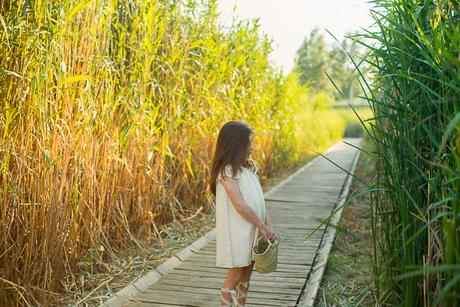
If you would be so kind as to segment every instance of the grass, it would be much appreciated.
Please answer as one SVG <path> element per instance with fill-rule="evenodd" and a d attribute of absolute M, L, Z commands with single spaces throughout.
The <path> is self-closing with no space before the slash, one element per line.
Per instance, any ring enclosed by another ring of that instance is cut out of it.
<path fill-rule="evenodd" d="M 213 228 L 215 224 L 214 214 L 203 213 L 203 208 L 199 208 L 195 213 L 187 218 L 166 223 L 158 227 L 162 240 L 139 240 L 137 245 L 126 248 L 107 259 L 95 257 L 88 259 L 88 265 L 103 268 L 81 274 L 76 278 L 74 274 L 67 276 L 65 284 L 68 288 L 60 294 L 56 301 L 56 305 L 63 306 L 97 306 L 107 300 L 116 292 L 122 289 L 139 277 L 143 276 L 155 268 Z"/>
<path fill-rule="evenodd" d="M 375 122 L 367 132 L 376 145 L 377 181 L 371 187 L 371 206 L 372 252 L 376 296 L 380 299 L 390 297 L 388 303 L 398 306 L 459 306 L 460 302 L 460 152 L 460 86 L 459 69 L 460 37 L 458 1 L 426 1 L 376 0 L 373 15 L 378 30 L 363 32 L 358 39 L 368 48 L 369 56 L 365 60 L 372 68 L 372 75 L 368 79 L 362 76 L 361 81 L 367 99 L 375 115 Z"/>

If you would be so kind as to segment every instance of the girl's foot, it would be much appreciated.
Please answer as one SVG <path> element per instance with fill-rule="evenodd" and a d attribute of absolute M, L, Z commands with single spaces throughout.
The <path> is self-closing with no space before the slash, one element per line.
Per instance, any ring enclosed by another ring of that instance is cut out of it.
<path fill-rule="evenodd" d="M 235 306 L 236 302 L 236 298 L 237 294 L 235 289 L 231 289 L 223 287 L 221 289 L 221 306 L 228 306 L 232 307 Z"/>
<path fill-rule="evenodd" d="M 237 291 L 238 289 L 237 296 L 237 301 L 238 305 L 236 306 L 240 306 L 244 307 L 246 302 L 247 294 L 248 291 L 249 281 L 244 281 L 246 282 L 240 281 L 237 285 Z"/>

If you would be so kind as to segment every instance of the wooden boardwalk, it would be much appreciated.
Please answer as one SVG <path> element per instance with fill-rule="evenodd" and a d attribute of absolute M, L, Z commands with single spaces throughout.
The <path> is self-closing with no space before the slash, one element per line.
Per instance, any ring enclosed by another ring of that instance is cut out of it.
<path fill-rule="evenodd" d="M 307 287 L 307 279 L 312 277 L 311 268 L 316 266 L 318 249 L 324 245 L 324 235 L 326 227 L 322 227 L 306 241 L 303 240 L 319 223 L 331 213 L 345 187 L 350 181 L 348 174 L 320 155 L 265 194 L 266 206 L 275 230 L 280 236 L 278 268 L 275 272 L 263 275 L 253 271 L 246 306 L 298 306 L 301 296 Z M 171 258 L 171 263 L 146 275 L 149 275 L 105 303 L 101 306 L 219 306 L 220 296 L 220 289 L 228 269 L 215 267 L 215 228 L 198 241 Z M 359 150 L 340 141 L 323 154 L 347 171 L 351 171 L 354 167 Z M 344 141 L 359 147 L 361 139 L 349 138 Z M 314 296 L 320 281 L 316 281 Z M 326 250 L 326 259 L 330 250 Z"/>

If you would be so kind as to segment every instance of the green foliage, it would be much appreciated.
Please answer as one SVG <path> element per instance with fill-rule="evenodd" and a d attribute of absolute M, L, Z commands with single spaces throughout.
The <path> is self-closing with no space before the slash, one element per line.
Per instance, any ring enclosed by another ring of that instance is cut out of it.
<path fill-rule="evenodd" d="M 323 35 L 319 32 L 319 28 L 315 28 L 306 38 L 297 52 L 296 65 L 295 69 L 299 71 L 300 75 L 300 80 L 302 84 L 307 84 L 312 87 L 316 91 L 328 88 L 328 81 L 325 77 L 324 74 L 329 58 L 326 43 Z"/>
<path fill-rule="evenodd" d="M 393 305 L 404 306 L 460 306 L 460 134 L 460 15 L 457 1 L 426 1 L 378 0 L 373 14 L 378 27 L 377 31 L 363 33 L 362 37 L 367 39 L 370 52 L 369 64 L 373 66 L 376 73 L 373 84 L 369 84 L 363 78 L 363 85 L 368 89 L 367 98 L 372 107 L 376 120 L 369 133 L 377 146 L 379 170 L 376 186 L 378 191 L 372 193 L 374 262 L 374 273 L 379 297 L 392 292 Z"/>
<path fill-rule="evenodd" d="M 361 91 L 358 81 L 358 75 L 346 52 L 356 57 L 362 53 L 359 43 L 346 37 L 342 42 L 333 44 L 327 42 L 317 27 L 306 38 L 297 52 L 295 70 L 299 72 L 301 83 L 312 87 L 314 92 L 321 91 L 331 93 L 335 100 L 340 100 L 349 99 L 350 96 L 354 97 L 360 95 Z M 364 69 L 363 64 L 360 69 Z"/>
<path fill-rule="evenodd" d="M 361 124 L 362 123 L 356 122 L 352 123 L 347 124 L 346 129 L 345 127 L 344 137 L 362 137 L 364 132 L 364 130 Z"/>

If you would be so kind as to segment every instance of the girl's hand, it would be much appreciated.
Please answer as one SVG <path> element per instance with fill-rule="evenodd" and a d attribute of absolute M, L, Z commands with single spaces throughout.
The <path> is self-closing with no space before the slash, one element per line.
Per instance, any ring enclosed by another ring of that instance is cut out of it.
<path fill-rule="evenodd" d="M 276 237 L 276 236 L 272 229 L 272 227 L 271 225 L 261 224 L 260 228 L 259 226 L 259 231 L 261 234 L 265 239 L 267 242 L 268 240 L 273 241 Z"/>
<path fill-rule="evenodd" d="M 262 237 L 263 236 L 266 241 L 269 235 L 268 229 L 266 225 L 264 224 L 260 224 L 259 228 L 258 226 L 259 232 L 260 233 Z"/>
<path fill-rule="evenodd" d="M 268 224 L 266 225 L 268 230 L 268 231 L 270 235 L 269 237 L 271 241 L 273 241 L 277 239 L 277 236 L 272 227 L 272 224 Z"/>

